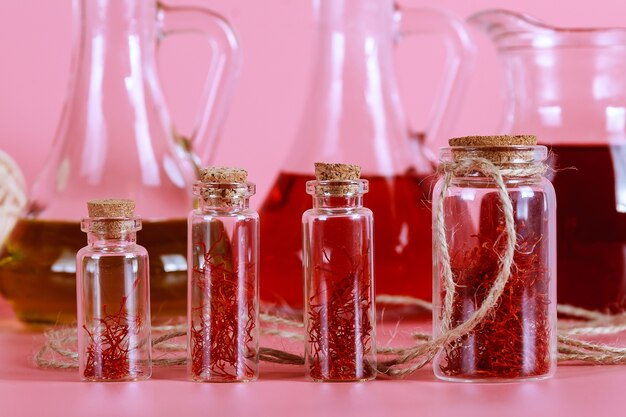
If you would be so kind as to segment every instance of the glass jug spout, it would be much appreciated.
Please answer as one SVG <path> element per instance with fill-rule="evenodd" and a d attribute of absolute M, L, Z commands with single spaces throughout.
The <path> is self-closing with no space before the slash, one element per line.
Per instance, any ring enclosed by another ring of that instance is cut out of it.
<path fill-rule="evenodd" d="M 487 10 L 471 16 L 467 21 L 482 30 L 493 41 L 503 65 L 507 107 L 501 130 L 507 133 L 534 133 L 544 142 L 579 144 L 623 142 L 626 137 L 626 125 L 624 121 L 626 97 L 626 83 L 622 77 L 626 66 L 626 28 L 560 28 L 551 26 L 529 16 L 505 10 Z"/>
<path fill-rule="evenodd" d="M 626 41 L 626 28 L 565 28 L 553 26 L 526 14 L 502 9 L 489 9 L 471 15 L 467 20 L 469 24 L 475 26 L 488 36 L 500 50 L 509 50 L 514 48 L 551 49 L 562 47 L 578 47 L 589 46 L 594 47 L 624 45 Z"/>
<path fill-rule="evenodd" d="M 524 14 L 502 9 L 490 9 L 476 13 L 469 17 L 467 21 L 472 25 L 483 31 L 486 34 L 496 43 L 505 37 L 513 35 L 521 37 L 528 37 L 529 35 L 554 31 L 554 28 L 530 16 Z"/>

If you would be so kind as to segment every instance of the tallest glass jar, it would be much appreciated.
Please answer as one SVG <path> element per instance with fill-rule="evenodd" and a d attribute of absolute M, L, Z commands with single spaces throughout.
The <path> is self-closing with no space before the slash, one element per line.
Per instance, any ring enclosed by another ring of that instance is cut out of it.
<path fill-rule="evenodd" d="M 149 250 L 153 317 L 162 318 L 185 314 L 186 296 L 186 215 L 192 205 L 191 189 L 195 174 L 193 165 L 196 159 L 185 140 L 176 137 L 163 98 L 156 71 L 157 40 L 174 33 L 203 33 L 212 47 L 212 58 L 203 95 L 204 101 L 191 142 L 202 160 L 207 161 L 224 113 L 224 105 L 230 95 L 239 64 L 239 53 L 234 33 L 221 17 L 201 8 L 177 8 L 161 6 L 150 0 L 75 0 L 74 5 L 80 35 L 75 39 L 72 77 L 67 99 L 52 150 L 34 186 L 27 210 L 5 242 L 0 255 L 0 292 L 9 300 L 20 320 L 31 322 L 73 322 L 76 318 L 74 253 L 83 246 L 79 223 L 84 200 L 110 197 L 135 199 L 138 213 L 145 219 L 139 243 Z"/>
<path fill-rule="evenodd" d="M 536 137 L 524 136 L 465 137 L 450 139 L 450 148 L 442 148 L 440 170 L 443 174 L 433 190 L 433 244 L 434 248 L 433 283 L 433 339 L 442 341 L 443 347 L 433 361 L 433 369 L 437 377 L 448 380 L 493 381 L 547 378 L 555 373 L 557 352 L 556 285 L 555 193 L 551 183 L 544 177 L 547 148 L 536 145 Z M 453 337 L 448 331 L 457 332 Z"/>
<path fill-rule="evenodd" d="M 300 222 L 299 214 L 308 209 L 311 203 L 302 191 L 310 179 L 310 168 L 316 161 L 349 162 L 362 166 L 364 178 L 369 181 L 369 206 L 378 220 L 375 226 L 377 292 L 381 293 L 404 294 L 430 299 L 431 258 L 429 197 L 434 164 L 426 155 L 423 142 L 445 133 L 439 128 L 449 128 L 453 123 L 464 79 L 471 66 L 472 47 L 460 21 L 445 13 L 429 9 L 409 10 L 394 7 L 392 0 L 320 0 L 315 2 L 317 22 L 312 82 L 298 136 L 284 166 L 260 211 L 263 227 L 261 231 L 263 284 L 261 290 L 261 300 L 283 302 L 295 307 L 301 307 L 303 303 L 301 287 L 301 235 L 293 232 Z M 394 63 L 394 42 L 405 35 L 436 34 L 442 37 L 449 53 L 439 99 L 433 104 L 432 119 L 425 133 L 411 132 L 401 103 Z"/>

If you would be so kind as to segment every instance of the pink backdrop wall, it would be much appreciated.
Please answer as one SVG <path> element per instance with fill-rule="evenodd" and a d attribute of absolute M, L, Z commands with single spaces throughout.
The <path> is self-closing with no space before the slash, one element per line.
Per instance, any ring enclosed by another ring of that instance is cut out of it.
<path fill-rule="evenodd" d="M 311 58 L 312 5 L 310 0 L 168 0 L 173 4 L 192 4 L 208 6 L 221 13 L 234 25 L 244 49 L 244 67 L 214 162 L 248 167 L 259 191 L 255 206 L 261 202 L 283 161 L 290 145 L 296 139 L 295 131 L 306 96 Z M 22 167 L 29 184 L 33 182 L 52 142 L 67 86 L 72 29 L 71 0 L 0 0 L 0 148 L 14 157 Z M 476 0 L 472 1 L 446 0 L 406 0 L 401 3 L 408 6 L 440 6 L 463 18 L 476 11 L 494 7 L 504 7 L 528 13 L 555 25 L 568 26 L 626 26 L 626 3 L 620 0 L 572 1 L 568 2 L 537 0 Z M 202 39 L 191 38 L 167 41 L 161 55 L 161 73 L 171 113 L 181 131 L 189 132 L 195 115 L 197 85 L 201 82 L 206 63 L 193 52 L 197 48 L 205 48 Z M 501 101 L 499 64 L 490 43 L 478 33 L 473 31 L 479 52 L 478 61 L 455 130 L 455 134 L 492 133 L 498 129 Z M 424 57 L 433 51 L 413 52 L 406 47 L 400 59 L 404 68 L 401 72 L 402 89 L 409 113 L 416 123 L 421 122 L 431 98 L 429 87 L 437 73 L 436 66 L 424 68 Z"/>

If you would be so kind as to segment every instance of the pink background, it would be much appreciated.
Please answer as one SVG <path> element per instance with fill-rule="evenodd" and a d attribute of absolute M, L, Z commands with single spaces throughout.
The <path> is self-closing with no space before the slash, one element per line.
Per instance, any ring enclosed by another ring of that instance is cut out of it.
<path fill-rule="evenodd" d="M 5 303 L 0 299 L 0 415 L 120 415 L 120 408 L 136 415 L 202 415 L 230 413 L 244 415 L 383 415 L 391 411 L 396 415 L 512 416 L 533 415 L 622 415 L 624 406 L 619 404 L 626 377 L 623 367 L 560 367 L 554 380 L 521 384 L 447 384 L 435 381 L 430 369 L 424 369 L 405 381 L 380 381 L 370 384 L 309 384 L 301 382 L 301 370 L 269 369 L 258 383 L 232 386 L 185 383 L 183 369 L 157 370 L 152 381 L 136 384 L 80 384 L 74 372 L 34 370 L 31 357 L 41 343 L 41 335 L 16 332 L 7 326 L 14 322 Z M 258 207 L 293 141 L 308 87 L 311 48 L 312 10 L 310 0 L 168 0 L 176 4 L 188 3 L 208 5 L 226 16 L 236 28 L 245 52 L 244 67 L 215 162 L 248 167 L 259 188 Z M 13 156 L 23 168 L 28 182 L 32 183 L 52 141 L 67 86 L 71 37 L 71 0 L 0 0 L 0 148 Z M 524 0 L 438 0 L 404 0 L 405 5 L 441 5 L 461 17 L 485 8 L 507 6 L 561 26 L 626 26 L 626 4 L 621 0 L 570 1 Z M 161 56 L 162 74 L 172 116 L 184 133 L 190 130 L 195 112 L 197 87 L 206 65 L 193 51 L 204 46 L 200 39 L 168 41 Z M 490 43 L 474 31 L 480 55 L 456 129 L 456 134 L 491 133 L 498 128 L 501 107 L 499 66 Z M 402 76 L 404 98 L 411 108 L 410 115 L 424 114 L 429 100 L 428 87 L 438 70 L 423 67 L 425 53 L 405 54 Z"/>
<path fill-rule="evenodd" d="M 244 49 L 244 66 L 214 163 L 246 166 L 251 172 L 251 179 L 258 183 L 258 194 L 253 205 L 259 205 L 283 162 L 291 143 L 296 139 L 295 132 L 306 97 L 311 60 L 312 2 L 308 0 L 168 0 L 173 4 L 192 4 L 208 6 L 221 13 L 234 25 Z M 51 144 L 67 87 L 72 29 L 71 0 L 0 0 L 0 148 L 14 157 L 23 169 L 28 183 L 32 184 Z M 542 0 L 513 1 L 479 0 L 470 1 L 446 0 L 406 0 L 401 3 L 408 6 L 424 5 L 444 7 L 463 19 L 478 9 L 506 7 L 525 12 L 555 25 L 568 26 L 626 26 L 626 5 L 620 0 L 553 2 Z M 187 133 L 191 130 L 198 98 L 196 94 L 206 65 L 196 48 L 207 48 L 201 38 L 187 38 L 165 42 L 160 60 L 162 78 L 171 113 L 180 130 Z M 472 31 L 479 48 L 479 57 L 455 130 L 455 134 L 494 133 L 498 128 L 502 106 L 499 62 L 489 41 L 476 31 Z M 407 47 L 400 50 L 402 94 L 415 123 L 422 121 L 432 97 L 430 91 L 438 72 L 437 64 L 424 68 L 434 50 L 413 51 Z"/>

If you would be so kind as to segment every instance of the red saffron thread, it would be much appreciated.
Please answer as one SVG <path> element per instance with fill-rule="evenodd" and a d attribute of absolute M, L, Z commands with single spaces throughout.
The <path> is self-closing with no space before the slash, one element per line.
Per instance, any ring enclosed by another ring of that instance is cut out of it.
<path fill-rule="evenodd" d="M 376 371 L 367 358 L 371 353 L 371 340 L 373 328 L 370 315 L 372 301 L 371 292 L 371 273 L 369 269 L 369 248 L 358 254 L 351 255 L 343 246 L 341 251 L 345 256 L 350 265 L 348 273 L 338 272 L 322 265 L 331 263 L 331 259 L 324 248 L 321 252 L 322 262 L 313 265 L 313 287 L 308 302 L 308 317 L 307 328 L 308 336 L 310 377 L 317 380 L 325 380 L 346 381 L 372 378 Z M 323 246 L 329 246 L 326 241 Z"/>
<path fill-rule="evenodd" d="M 85 378 L 96 378 L 116 380 L 127 378 L 136 372 L 134 365 L 130 359 L 130 352 L 138 348 L 138 346 L 131 346 L 130 336 L 139 334 L 142 324 L 142 318 L 140 314 L 130 315 L 126 309 L 127 295 L 122 298 L 119 309 L 115 314 L 107 315 L 107 305 L 103 306 L 104 317 L 94 319 L 97 323 L 90 331 L 85 324 L 83 328 L 88 334 L 90 341 L 86 350 L 87 356 L 84 372 Z M 139 280 L 135 280 L 132 291 L 137 288 Z"/>
<path fill-rule="evenodd" d="M 255 376 L 255 370 L 250 366 L 258 354 L 254 345 L 254 335 L 256 323 L 254 276 L 254 267 L 249 261 L 242 273 L 247 275 L 241 279 L 237 261 L 233 259 L 231 247 L 226 231 L 222 228 L 219 237 L 208 250 L 203 242 L 196 243 L 204 255 L 204 263 L 202 268 L 194 268 L 193 273 L 193 283 L 201 295 L 202 305 L 192 307 L 192 315 L 190 331 L 191 357 L 191 371 L 194 376 L 204 379 L 218 379 L 224 381 L 232 381 L 250 379 Z M 244 292 L 243 300 L 239 295 Z"/>
<path fill-rule="evenodd" d="M 542 221 L 544 216 L 538 215 L 533 221 L 516 220 L 517 242 L 512 271 L 501 297 L 493 311 L 468 335 L 450 342 L 444 350 L 444 359 L 439 366 L 444 375 L 457 378 L 478 379 L 494 378 L 509 379 L 546 375 L 551 368 L 550 317 L 550 287 L 547 260 L 547 245 L 543 235 L 537 232 L 542 227 L 536 220 Z M 504 219 L 500 210 L 501 204 L 496 195 L 489 195 L 484 200 L 481 212 L 479 235 L 474 236 L 477 242 L 473 247 L 451 250 L 451 266 L 456 288 L 451 318 L 453 327 L 464 322 L 471 313 L 480 307 L 492 287 L 500 268 L 500 254 L 504 251 L 505 239 L 498 239 L 504 232 Z M 538 210 L 537 204 L 544 201 L 536 197 L 527 207 L 529 211 Z M 510 193 L 515 207 L 517 193 Z M 441 289 L 441 299 L 445 298 L 445 288 Z"/>

